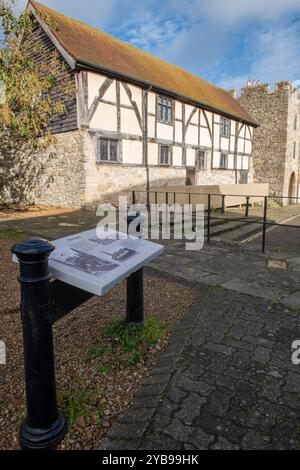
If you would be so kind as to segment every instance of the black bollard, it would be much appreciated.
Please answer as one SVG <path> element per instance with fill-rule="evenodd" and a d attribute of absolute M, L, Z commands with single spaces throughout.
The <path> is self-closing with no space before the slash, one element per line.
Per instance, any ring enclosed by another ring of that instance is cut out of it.
<path fill-rule="evenodd" d="M 126 322 L 134 324 L 138 326 L 140 325 L 142 326 L 144 322 L 144 305 L 143 282 L 143 267 L 137 271 L 129 276 L 127 280 L 127 294 L 126 317 Z M 127 218 L 127 222 L 128 232 L 130 232 L 129 227 L 132 222 L 136 219 L 140 217 L 140 212 L 136 212 L 135 214 L 129 214 Z M 142 223 L 138 223 L 136 227 L 136 231 L 139 238 L 143 238 L 142 229 Z"/>
<path fill-rule="evenodd" d="M 67 425 L 63 416 L 58 414 L 56 392 L 52 324 L 54 319 L 54 306 L 51 305 L 49 284 L 50 276 L 48 265 L 48 257 L 54 249 L 53 245 L 46 241 L 38 239 L 30 239 L 30 240 L 14 245 L 11 251 L 17 256 L 20 266 L 21 302 L 21 314 L 23 329 L 25 373 L 27 408 L 27 416 L 21 427 L 20 436 L 22 448 L 28 450 L 49 449 L 55 449 L 63 439 L 67 431 Z"/>

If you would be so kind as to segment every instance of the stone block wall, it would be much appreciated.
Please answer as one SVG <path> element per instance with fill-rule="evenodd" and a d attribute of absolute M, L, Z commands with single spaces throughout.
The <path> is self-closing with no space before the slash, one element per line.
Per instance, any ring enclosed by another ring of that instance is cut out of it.
<path fill-rule="evenodd" d="M 261 183 L 269 182 L 271 195 L 289 197 L 289 189 L 290 179 L 293 172 L 296 172 L 298 181 L 298 161 L 300 138 L 299 95 L 290 82 L 285 81 L 277 83 L 274 91 L 272 93 L 268 84 L 249 83 L 248 86 L 242 89 L 239 101 L 244 108 L 260 125 L 255 131 L 254 135 L 253 156 L 253 162 L 254 182 Z M 297 113 L 298 119 L 297 129 L 294 131 L 294 118 Z M 293 153 L 294 141 L 296 141 L 296 158 L 294 158 Z M 296 181 L 294 192 L 296 196 L 298 183 Z M 288 203 L 288 198 L 283 202 Z"/>
<path fill-rule="evenodd" d="M 85 195 L 85 184 L 84 163 L 85 159 L 82 132 L 78 131 L 56 134 L 56 142 L 39 156 L 40 160 L 44 162 L 44 170 L 36 189 L 35 204 L 80 208 L 84 203 Z"/>

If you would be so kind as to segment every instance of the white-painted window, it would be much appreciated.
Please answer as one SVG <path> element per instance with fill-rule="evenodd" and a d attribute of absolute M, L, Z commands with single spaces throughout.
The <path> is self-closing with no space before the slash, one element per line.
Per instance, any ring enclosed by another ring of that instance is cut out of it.
<path fill-rule="evenodd" d="M 160 148 L 160 157 L 159 159 L 160 165 L 170 165 L 171 147 L 168 145 L 161 145 Z"/>
<path fill-rule="evenodd" d="M 98 158 L 100 161 L 113 162 L 118 162 L 119 158 L 119 143 L 117 139 L 105 138 L 100 137 L 99 142 L 99 147 Z"/>
<path fill-rule="evenodd" d="M 231 122 L 228 118 L 221 116 L 220 119 L 220 135 L 223 137 L 230 137 L 231 127 Z"/>
<path fill-rule="evenodd" d="M 173 100 L 170 99 L 162 96 L 158 96 L 157 117 L 157 118 L 160 122 L 167 123 L 169 124 L 173 122 Z"/>
<path fill-rule="evenodd" d="M 206 168 L 206 152 L 202 150 L 198 150 L 197 153 L 197 165 L 199 170 L 205 170 Z"/>
<path fill-rule="evenodd" d="M 220 159 L 219 168 L 223 169 L 227 169 L 228 167 L 228 154 L 223 152 L 221 152 L 220 157 Z"/>

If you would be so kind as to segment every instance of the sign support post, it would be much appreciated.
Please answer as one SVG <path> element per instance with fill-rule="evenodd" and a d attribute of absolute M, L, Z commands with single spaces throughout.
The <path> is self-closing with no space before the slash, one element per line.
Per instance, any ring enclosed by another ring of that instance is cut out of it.
<path fill-rule="evenodd" d="M 127 280 L 127 292 L 126 315 L 126 323 L 132 323 L 138 326 L 142 326 L 144 323 L 144 291 L 143 268 L 142 268 L 130 275 Z M 131 223 L 134 223 L 136 233 L 138 234 L 139 238 L 143 238 L 141 218 L 140 212 L 136 212 L 127 216 L 128 235 L 130 235 L 130 227 Z"/>
<path fill-rule="evenodd" d="M 27 414 L 25 421 L 22 425 L 20 435 L 22 448 L 27 450 L 48 449 L 55 449 L 65 436 L 67 429 L 65 418 L 58 413 L 56 392 L 52 326 L 54 315 L 54 307 L 51 303 L 49 283 L 50 277 L 48 265 L 48 257 L 54 249 L 53 245 L 45 241 L 37 239 L 32 239 L 13 246 L 12 251 L 18 258 L 20 269 L 19 281 L 21 285 L 21 314 L 23 329 Z"/>

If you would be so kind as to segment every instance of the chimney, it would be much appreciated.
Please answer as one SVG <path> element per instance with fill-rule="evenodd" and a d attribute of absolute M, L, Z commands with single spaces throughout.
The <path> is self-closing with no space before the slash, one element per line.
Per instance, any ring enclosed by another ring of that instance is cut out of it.
<path fill-rule="evenodd" d="M 234 89 L 230 89 L 232 90 L 228 90 L 228 93 L 235 99 L 237 99 L 237 91 Z"/>

